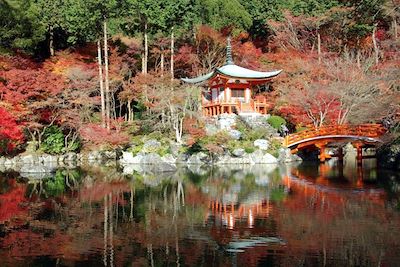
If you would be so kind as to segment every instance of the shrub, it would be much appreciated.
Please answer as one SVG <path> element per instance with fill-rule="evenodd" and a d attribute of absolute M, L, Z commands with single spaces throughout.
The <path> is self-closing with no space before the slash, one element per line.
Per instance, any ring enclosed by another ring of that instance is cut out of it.
<path fill-rule="evenodd" d="M 5 109 L 0 107 L 0 155 L 5 154 L 11 152 L 18 146 L 22 144 L 24 140 L 24 135 L 20 127 L 17 123 L 14 117 Z"/>
<path fill-rule="evenodd" d="M 259 128 L 255 129 L 247 130 L 244 134 L 243 132 L 241 139 L 247 141 L 254 141 L 258 139 L 262 139 L 267 137 L 268 133 L 268 130 L 264 128 Z"/>
<path fill-rule="evenodd" d="M 267 121 L 272 127 L 278 130 L 280 130 L 280 128 L 282 124 L 286 125 L 286 123 L 285 119 L 281 117 L 276 115 L 273 115 L 269 117 Z"/>
<path fill-rule="evenodd" d="M 91 123 L 92 124 L 87 124 L 81 128 L 80 133 L 81 137 L 87 142 L 96 145 L 107 145 L 113 147 L 126 145 L 129 141 L 127 134 L 123 132 L 111 131 L 104 128 L 100 125 Z"/>
<path fill-rule="evenodd" d="M 42 141 L 40 149 L 45 152 L 51 154 L 59 154 L 63 152 L 64 150 L 64 135 L 60 128 L 57 126 L 53 125 L 45 129 L 43 137 L 44 137 L 43 141 Z"/>
<path fill-rule="evenodd" d="M 270 146 L 267 152 L 276 157 L 279 157 L 279 150 L 282 146 L 282 144 L 280 140 L 278 139 L 272 139 L 271 144 L 270 142 Z"/>

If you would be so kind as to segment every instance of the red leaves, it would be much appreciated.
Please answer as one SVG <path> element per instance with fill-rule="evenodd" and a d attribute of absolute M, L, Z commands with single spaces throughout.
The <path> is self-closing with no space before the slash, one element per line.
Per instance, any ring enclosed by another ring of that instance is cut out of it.
<path fill-rule="evenodd" d="M 15 120 L 15 118 L 5 109 L 0 107 L 0 154 L 8 153 L 12 151 L 15 147 L 21 144 L 24 140 L 24 136 L 21 129 Z"/>
<path fill-rule="evenodd" d="M 114 131 L 110 131 L 104 128 L 97 124 L 88 124 L 81 128 L 80 130 L 80 134 L 81 136 L 86 142 L 91 143 L 97 145 L 103 144 L 107 144 L 112 146 L 116 146 L 123 145 L 129 142 L 129 137 L 125 134 L 120 132 Z"/>
<path fill-rule="evenodd" d="M 8 221 L 9 220 L 16 216 L 20 215 L 27 209 L 20 206 L 26 200 L 24 195 L 25 195 L 26 185 L 15 184 L 15 180 L 9 180 L 7 184 L 11 187 L 7 192 L 0 194 L 0 222 Z"/>

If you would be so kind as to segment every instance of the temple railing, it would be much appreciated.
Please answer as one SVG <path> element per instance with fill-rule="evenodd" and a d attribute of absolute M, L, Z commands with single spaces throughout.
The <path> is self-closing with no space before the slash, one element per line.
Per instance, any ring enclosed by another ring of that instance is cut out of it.
<path fill-rule="evenodd" d="M 382 136 L 386 131 L 382 124 L 369 124 L 351 125 L 345 124 L 347 125 L 330 125 L 319 127 L 313 127 L 302 131 L 298 133 L 294 133 L 289 135 L 285 137 L 284 145 L 289 146 L 302 141 L 312 139 L 317 137 L 330 136 L 355 136 L 371 138 L 376 138 Z"/>

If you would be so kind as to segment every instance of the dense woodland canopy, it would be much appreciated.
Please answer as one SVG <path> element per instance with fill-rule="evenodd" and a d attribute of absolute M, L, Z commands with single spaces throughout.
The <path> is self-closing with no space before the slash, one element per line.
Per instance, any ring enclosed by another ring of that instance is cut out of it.
<path fill-rule="evenodd" d="M 400 1 L 395 0 L 203 0 L 30 0 L 0 0 L 0 132 L 0 154 L 26 149 L 26 141 L 31 141 L 32 149 L 43 148 L 47 142 L 59 144 L 48 152 L 74 151 L 80 147 L 81 143 L 112 146 L 127 143 L 131 134 L 154 132 L 172 133 L 178 142 L 184 142 L 185 133 L 195 137 L 202 134 L 199 112 L 199 88 L 182 85 L 177 78 L 203 74 L 224 62 L 226 37 L 232 35 L 235 64 L 259 70 L 283 69 L 284 73 L 274 83 L 271 91 L 265 92 L 271 101 L 271 113 L 283 116 L 290 124 L 299 128 L 311 124 L 316 125 L 390 121 L 394 126 L 399 120 L 400 39 L 399 35 Z"/>

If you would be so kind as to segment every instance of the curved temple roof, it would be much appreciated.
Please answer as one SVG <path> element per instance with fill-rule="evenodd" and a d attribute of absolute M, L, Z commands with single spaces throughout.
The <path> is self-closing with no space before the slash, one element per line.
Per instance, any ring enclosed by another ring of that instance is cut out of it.
<path fill-rule="evenodd" d="M 226 62 L 224 66 L 217 68 L 213 71 L 207 74 L 194 78 L 181 78 L 181 80 L 187 83 L 195 84 L 203 82 L 208 80 L 219 74 L 229 77 L 236 78 L 248 79 L 257 80 L 263 80 L 271 78 L 276 76 L 283 70 L 279 70 L 270 72 L 264 72 L 256 71 L 248 69 L 235 65 L 232 58 L 230 38 L 228 37 L 227 41 L 226 56 Z"/>
<path fill-rule="evenodd" d="M 261 80 L 271 78 L 276 76 L 283 71 L 281 70 L 274 71 L 268 72 L 264 72 L 256 71 L 248 69 L 232 64 L 228 65 L 225 65 L 219 68 L 216 68 L 213 72 L 194 78 L 182 78 L 181 80 L 188 83 L 194 84 L 203 82 L 210 79 L 218 74 L 221 74 L 225 76 L 236 78 L 252 79 Z"/>

